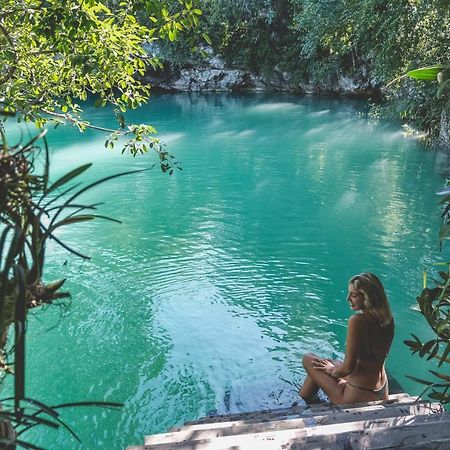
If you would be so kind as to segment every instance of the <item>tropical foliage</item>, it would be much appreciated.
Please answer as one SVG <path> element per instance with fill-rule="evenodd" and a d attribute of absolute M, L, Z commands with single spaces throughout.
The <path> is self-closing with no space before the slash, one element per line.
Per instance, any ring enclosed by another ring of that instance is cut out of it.
<path fill-rule="evenodd" d="M 147 100 L 150 93 L 150 87 L 142 83 L 142 77 L 149 67 L 158 67 L 161 63 L 150 53 L 151 45 L 160 40 L 174 40 L 181 33 L 196 26 L 201 11 L 190 1 L 178 1 L 174 2 L 137 0 L 129 2 L 110 2 L 108 7 L 104 2 L 93 0 L 20 0 L 2 0 L 0 16 L 0 107 L 4 113 L 15 116 L 20 120 L 32 120 L 39 128 L 50 120 L 56 123 L 72 123 L 82 131 L 92 125 L 82 119 L 79 101 L 87 100 L 88 95 L 97 95 L 96 106 L 113 104 L 119 127 L 115 130 L 100 130 L 112 133 L 106 145 L 113 146 L 119 137 L 126 135 L 129 139 L 124 149 L 134 154 L 148 151 L 151 147 L 165 155 L 154 136 L 156 130 L 150 125 L 127 125 L 122 113 L 128 108 L 135 108 Z M 147 26 L 136 19 L 136 11 L 146 18 Z"/>
<path fill-rule="evenodd" d="M 416 67 L 427 66 L 437 63 L 446 64 L 450 59 L 450 52 L 448 31 L 450 27 L 450 3 L 446 0 L 402 0 L 394 2 L 383 0 L 370 0 L 363 2 L 352 0 L 199 0 L 204 11 L 201 29 L 210 36 L 214 51 L 222 56 L 229 65 L 244 68 L 270 79 L 279 71 L 289 73 L 293 82 L 314 84 L 322 92 L 332 92 L 338 78 L 346 76 L 357 81 L 361 80 L 373 87 L 380 88 L 393 79 Z M 449 95 L 443 95 L 437 100 L 430 95 L 434 87 L 410 80 L 392 86 L 383 93 L 388 102 L 383 114 L 392 117 L 398 117 L 429 133 L 432 140 L 439 133 L 441 111 L 450 111 Z M 164 55 L 173 63 L 186 63 L 187 52 L 180 46 Z"/>
<path fill-rule="evenodd" d="M 349 0 L 330 1 L 326 0 L 293 0 L 299 7 L 294 26 L 302 32 L 301 50 L 311 68 L 311 76 L 319 81 L 330 79 L 325 74 L 338 73 L 366 76 L 372 85 L 383 86 L 396 77 L 416 67 L 432 65 L 437 62 L 444 63 L 450 59 L 448 40 L 448 29 L 450 29 L 450 6 L 446 0 L 403 0 L 396 2 L 381 0 L 371 0 L 364 2 Z M 450 110 L 450 102 L 448 94 L 437 100 L 430 95 L 435 87 L 412 81 L 400 83 L 383 92 L 389 103 L 383 112 L 392 117 L 399 117 L 428 133 L 434 140 L 439 132 L 441 112 Z"/>
<path fill-rule="evenodd" d="M 406 340 L 405 344 L 409 347 L 413 354 L 418 354 L 421 358 L 426 357 L 427 361 L 434 360 L 438 360 L 438 369 L 444 364 L 450 364 L 450 272 L 439 271 L 440 280 L 436 280 L 436 287 L 428 288 L 425 285 L 417 300 L 420 311 L 427 321 L 434 335 L 432 339 L 424 342 L 416 335 L 412 334 L 413 340 Z M 450 376 L 442 371 L 428 370 L 434 377 L 433 381 L 421 379 L 408 375 L 409 378 L 425 386 L 424 390 L 419 396 L 421 397 L 428 392 L 428 396 L 432 399 L 437 400 L 444 404 L 450 402 Z M 450 196 L 447 196 L 446 205 L 446 210 L 450 209 Z M 445 227 L 449 227 L 448 222 Z"/>
<path fill-rule="evenodd" d="M 126 109 L 138 107 L 149 98 L 150 87 L 142 83 L 141 78 L 149 67 L 158 67 L 160 63 L 150 52 L 152 44 L 165 40 L 174 41 L 179 35 L 196 27 L 201 12 L 192 1 L 158 1 L 136 0 L 128 2 L 104 2 L 92 0 L 1 0 L 0 19 L 0 165 L 0 370 L 2 381 L 9 375 L 13 377 L 13 395 L 0 398 L 0 448 L 18 444 L 26 448 L 38 448 L 22 439 L 24 432 L 37 425 L 53 427 L 65 426 L 76 438 L 76 433 L 61 420 L 59 410 L 77 405 L 117 407 L 118 403 L 85 402 L 55 405 L 47 405 L 27 395 L 25 377 L 26 361 L 25 354 L 28 310 L 44 305 L 64 302 L 70 294 L 62 290 L 64 279 L 45 281 L 45 257 L 48 240 L 52 240 L 77 257 L 88 258 L 81 250 L 69 247 L 57 236 L 60 228 L 95 219 L 117 220 L 97 214 L 98 204 L 83 204 L 82 194 L 100 183 L 128 173 L 121 173 L 82 187 L 77 178 L 89 168 L 89 164 L 74 169 L 56 181 L 51 181 L 49 150 L 45 136 L 50 125 L 76 125 L 81 132 L 88 127 L 107 133 L 106 146 L 111 147 L 122 137 L 126 137 L 122 150 L 134 155 L 152 149 L 156 151 L 161 169 L 171 174 L 178 164 L 155 136 L 156 131 L 150 124 L 127 124 L 124 115 Z M 84 121 L 80 104 L 90 96 L 96 96 L 96 106 L 112 105 L 118 124 L 117 129 L 106 129 Z M 6 120 L 26 121 L 36 125 L 36 135 L 27 142 L 9 143 Z"/>
<path fill-rule="evenodd" d="M 1 398 L 0 420 L 5 428 L 0 436 L 0 444 L 9 445 L 16 441 L 24 447 L 36 448 L 20 439 L 21 435 L 30 428 L 40 424 L 56 428 L 62 424 L 78 439 L 75 433 L 59 417 L 59 409 L 69 406 L 78 406 L 76 403 L 48 406 L 26 395 L 25 374 L 26 370 L 25 349 L 28 311 L 39 306 L 61 302 L 71 295 L 61 289 L 66 279 L 43 282 L 47 241 L 53 240 L 70 252 L 82 258 L 89 258 L 78 251 L 68 246 L 57 237 L 57 230 L 62 227 L 97 218 L 116 220 L 96 214 L 97 205 L 80 203 L 79 197 L 90 188 L 111 178 L 105 178 L 80 189 L 80 183 L 74 184 L 75 179 L 89 168 L 90 164 L 81 166 L 50 184 L 50 169 L 49 152 L 44 131 L 24 145 L 8 146 L 4 133 L 1 133 L 0 174 L 0 324 L 0 368 L 4 374 L 11 374 L 14 378 L 14 397 Z M 117 403 L 83 402 L 78 404 L 86 406 L 99 405 L 110 407 L 121 406 Z M 42 149 L 37 145 L 42 139 Z M 16 429 L 16 433 L 11 430 L 12 424 Z M 10 333 L 11 325 L 15 329 Z M 37 171 L 42 166 L 42 172 Z M 13 341 L 8 343 L 8 337 Z"/>
<path fill-rule="evenodd" d="M 413 340 L 406 340 L 405 344 L 409 346 L 413 354 L 417 353 L 421 357 L 425 357 L 429 360 L 437 359 L 439 368 L 444 363 L 450 363 L 450 306 L 450 263 L 437 263 L 444 266 L 448 264 L 449 272 L 440 271 L 439 275 L 441 279 L 436 281 L 436 287 L 427 289 L 426 272 L 424 274 L 424 288 L 417 300 L 420 311 L 427 321 L 436 337 L 424 343 L 416 335 L 412 333 Z M 415 69 L 408 72 L 400 78 L 409 77 L 420 80 L 437 81 L 438 87 L 436 95 L 439 99 L 449 87 L 450 66 L 438 64 L 432 66 Z M 425 380 L 410 376 L 408 377 L 415 381 L 426 386 L 420 397 L 430 390 L 429 397 L 444 403 L 450 403 L 450 376 L 430 369 L 430 373 L 434 376 L 434 381 Z M 450 188 L 446 187 L 437 193 L 443 197 L 440 203 L 443 204 L 442 223 L 439 235 L 440 248 L 442 249 L 443 244 L 450 236 Z"/>

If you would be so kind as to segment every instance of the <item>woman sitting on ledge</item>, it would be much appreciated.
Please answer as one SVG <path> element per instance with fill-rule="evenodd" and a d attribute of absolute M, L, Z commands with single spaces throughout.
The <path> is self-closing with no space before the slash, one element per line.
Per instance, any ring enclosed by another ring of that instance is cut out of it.
<path fill-rule="evenodd" d="M 308 403 L 313 403 L 319 388 L 323 390 L 333 404 L 346 404 L 388 399 L 388 382 L 384 364 L 394 336 L 394 322 L 385 291 L 383 285 L 377 277 L 370 273 L 363 273 L 350 279 L 347 299 L 352 310 L 361 312 L 350 317 L 348 324 L 345 358 L 342 363 L 324 359 L 310 353 L 305 355 L 303 359 L 303 365 L 307 372 L 307 376 L 300 390 L 300 396 Z"/>

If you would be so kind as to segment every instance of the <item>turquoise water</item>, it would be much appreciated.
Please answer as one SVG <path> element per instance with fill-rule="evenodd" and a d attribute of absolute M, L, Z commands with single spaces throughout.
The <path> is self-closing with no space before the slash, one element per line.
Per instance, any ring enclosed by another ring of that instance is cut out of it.
<path fill-rule="evenodd" d="M 83 443 L 79 446 L 65 430 L 36 429 L 23 438 L 48 448 L 118 449 L 143 442 L 144 436 L 213 412 L 222 413 L 281 407 L 297 401 L 296 388 L 305 375 L 299 360 L 305 352 L 313 351 L 329 357 L 342 357 L 349 309 L 346 300 L 347 281 L 355 272 L 372 271 L 380 275 L 387 289 L 397 324 L 396 337 L 387 365 L 393 376 L 412 394 L 419 394 L 420 388 L 404 376 L 409 373 L 425 377 L 428 365 L 410 353 L 403 343 L 411 331 L 424 337 L 430 336 L 422 317 L 411 308 L 421 288 L 423 268 L 442 258 L 437 245 L 439 214 L 435 192 L 444 182 L 439 155 L 422 149 L 416 140 L 404 138 L 398 125 L 378 124 L 366 118 L 363 103 L 289 96 L 163 95 L 154 97 L 148 106 L 129 115 L 132 121 L 153 123 L 172 152 L 182 161 L 183 170 L 170 177 L 157 169 L 110 181 L 85 196 L 86 202 L 106 201 L 100 212 L 124 221 L 122 225 L 100 221 L 65 228 L 59 235 L 67 244 L 92 256 L 86 263 L 51 245 L 46 280 L 65 277 L 74 300 L 68 312 L 54 306 L 31 314 L 28 339 L 28 395 L 50 404 L 86 400 L 123 401 L 124 407 L 118 411 L 90 408 L 67 410 L 62 417 L 76 429 Z M 85 162 L 95 162 L 84 178 L 85 182 L 125 170 L 148 167 L 156 161 L 151 154 L 134 158 L 104 149 L 104 136 L 91 131 L 81 135 L 71 128 L 63 127 L 49 133 L 53 156 L 53 178 Z M 99 125 L 112 125 L 108 112 L 87 107 L 87 115 Z"/>

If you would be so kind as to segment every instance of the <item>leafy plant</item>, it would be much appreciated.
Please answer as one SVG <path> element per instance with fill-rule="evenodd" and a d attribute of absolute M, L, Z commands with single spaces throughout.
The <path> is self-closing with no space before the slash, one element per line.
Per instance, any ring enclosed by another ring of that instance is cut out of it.
<path fill-rule="evenodd" d="M 420 311 L 436 336 L 427 342 L 422 342 L 420 338 L 412 333 L 413 340 L 406 340 L 405 344 L 409 347 L 413 354 L 418 354 L 421 358 L 426 357 L 427 361 L 438 360 L 438 367 L 450 362 L 450 263 L 436 263 L 442 265 L 448 265 L 449 272 L 439 271 L 440 280 L 436 280 L 436 287 L 427 288 L 426 272 L 424 275 L 424 288 L 417 300 Z M 450 402 L 450 375 L 430 370 L 435 379 L 434 381 L 420 379 L 412 376 L 407 376 L 411 379 L 426 386 L 420 397 L 431 389 L 430 398 L 437 400 L 444 404 Z M 439 235 L 439 240 L 441 248 L 444 241 L 450 238 L 450 187 L 445 187 L 437 193 L 443 197 L 440 202 L 443 206 L 441 229 Z"/>
<path fill-rule="evenodd" d="M 59 417 L 59 410 L 64 407 L 101 405 L 116 408 L 119 403 L 87 402 L 48 406 L 26 394 L 25 369 L 26 322 L 28 311 L 41 305 L 67 301 L 71 294 L 62 290 L 65 278 L 44 283 L 45 254 L 48 241 L 52 240 L 74 255 L 88 259 L 82 251 L 70 247 L 57 236 L 60 228 L 95 219 L 118 220 L 97 214 L 98 204 L 84 204 L 80 199 L 83 193 L 110 179 L 139 171 L 126 172 L 107 177 L 83 187 L 78 180 L 91 164 L 78 167 L 50 184 L 50 161 L 44 126 L 49 123 L 74 125 L 81 131 L 90 128 L 110 134 L 104 145 L 111 149 L 121 138 L 125 138 L 122 151 L 134 155 L 152 150 L 156 152 L 161 170 L 172 174 L 179 164 L 155 135 L 157 130 L 149 124 L 127 124 L 124 111 L 140 106 L 149 98 L 150 86 L 142 82 L 146 72 L 162 65 L 150 48 L 158 41 L 172 41 L 197 27 L 201 13 L 195 0 L 157 1 L 137 0 L 125 1 L 77 0 L 2 0 L 0 12 L 0 169 L 0 373 L 3 381 L 7 375 L 14 378 L 14 396 L 0 399 L 0 448 L 17 443 L 26 448 L 38 448 L 20 439 L 23 432 L 39 424 L 55 428 L 63 426 L 76 435 Z M 112 105 L 118 126 L 113 130 L 84 121 L 81 102 L 95 95 L 95 106 Z M 4 126 L 5 119 L 13 119 L 34 123 L 40 132 L 28 142 L 10 146 Z"/>
<path fill-rule="evenodd" d="M 439 85 L 436 94 L 439 99 L 443 94 L 446 89 L 450 89 L 450 65 L 445 65 L 439 64 L 434 66 L 423 67 L 409 71 L 405 74 L 395 79 L 389 83 L 386 87 L 391 85 L 399 80 L 403 78 L 408 77 L 419 80 L 433 81 L 437 81 Z"/>
<path fill-rule="evenodd" d="M 449 352 L 450 354 L 450 274 L 442 271 L 439 273 L 441 280 L 437 282 L 437 286 L 430 289 L 425 287 L 417 299 L 420 311 L 435 334 L 434 338 L 426 342 L 422 342 L 415 334 L 412 334 L 413 340 L 405 340 L 405 344 L 409 347 L 413 354 L 418 354 L 421 358 L 426 357 L 427 361 L 435 359 L 438 360 L 438 367 L 450 363 Z M 431 393 L 428 394 L 430 398 L 437 400 L 444 404 L 450 402 L 450 376 L 444 373 L 430 370 L 428 371 L 435 377 L 435 381 L 424 380 L 408 375 L 408 378 L 426 386 L 425 390 L 420 394 L 420 398 L 431 389 Z"/>
<path fill-rule="evenodd" d="M 129 1 L 71 0 L 2 0 L 0 15 L 0 109 L 20 120 L 33 121 L 39 128 L 49 121 L 57 124 L 65 123 L 77 126 L 81 132 L 90 127 L 111 134 L 108 144 L 111 148 L 120 136 L 125 136 L 128 140 L 123 150 L 135 155 L 152 149 L 159 150 L 159 142 L 155 137 L 156 130 L 152 126 L 144 124 L 128 125 L 123 114 L 126 110 L 135 108 L 146 102 L 150 94 L 150 86 L 142 82 L 146 72 L 160 67 L 161 63 L 151 50 L 158 41 L 172 41 L 198 26 L 200 12 L 194 0 L 180 0 L 175 2 L 136 0 Z M 81 106 L 77 102 L 85 100 L 94 93 L 97 97 L 95 106 L 113 105 L 118 125 L 117 130 L 100 127 L 83 120 Z M 145 16 L 145 24 L 139 19 Z"/>
<path fill-rule="evenodd" d="M 0 369 L 4 375 L 14 376 L 14 397 L 0 399 L 2 406 L 0 419 L 9 424 L 17 430 L 17 438 L 25 431 L 39 424 L 55 428 L 63 425 L 78 440 L 74 431 L 60 419 L 58 410 L 70 405 L 57 405 L 49 406 L 26 396 L 25 367 L 26 323 L 28 311 L 34 308 L 66 299 L 71 295 L 62 289 L 65 279 L 54 280 L 48 283 L 43 281 L 47 240 L 53 240 L 69 252 L 81 258 L 90 259 L 80 251 L 70 247 L 58 237 L 58 229 L 98 218 L 120 223 L 120 221 L 96 213 L 99 204 L 85 204 L 79 200 L 82 194 L 100 184 L 114 178 L 143 171 L 137 170 L 120 173 L 101 179 L 83 187 L 78 179 L 92 164 L 85 164 L 69 172 L 50 184 L 50 166 L 48 146 L 45 137 L 46 130 L 43 131 L 24 145 L 8 146 L 4 133 L 0 133 L 0 297 Z M 97 406 L 118 407 L 119 403 L 99 402 L 80 402 L 69 406 Z M 0 443 L 11 444 L 16 441 L 16 436 L 10 431 L 9 436 L 1 436 Z M 13 345 L 6 346 L 10 327 L 13 327 Z M 17 439 L 18 444 L 26 448 L 37 448 L 31 444 Z M 40 139 L 43 143 L 43 147 L 36 146 Z M 39 174 L 38 167 L 43 167 Z"/>
<path fill-rule="evenodd" d="M 450 263 L 449 272 L 439 271 L 440 280 L 436 280 L 436 287 L 430 289 L 426 287 L 426 273 L 424 273 L 424 288 L 417 300 L 421 314 L 424 316 L 436 337 L 424 343 L 416 335 L 412 334 L 413 340 L 406 340 L 405 344 L 410 348 L 413 354 L 418 353 L 419 357 L 429 360 L 437 359 L 439 368 L 445 363 L 450 363 Z M 449 88 L 450 66 L 438 64 L 435 65 L 412 70 L 388 84 L 393 83 L 404 77 L 410 77 L 418 80 L 437 81 L 439 86 L 436 94 L 438 98 L 442 96 L 445 89 Z M 420 397 L 430 390 L 429 397 L 444 403 L 450 403 L 450 375 L 432 370 L 428 371 L 435 377 L 434 381 L 420 379 L 412 376 L 407 376 L 411 379 L 426 386 Z M 440 203 L 443 207 L 441 228 L 439 234 L 439 240 L 441 251 L 444 241 L 450 237 L 450 187 L 446 186 L 437 193 L 443 197 Z"/>

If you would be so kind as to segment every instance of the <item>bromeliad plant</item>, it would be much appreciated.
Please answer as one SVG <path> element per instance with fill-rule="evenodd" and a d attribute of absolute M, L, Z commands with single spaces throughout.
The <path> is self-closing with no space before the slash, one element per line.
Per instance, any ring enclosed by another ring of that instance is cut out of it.
<path fill-rule="evenodd" d="M 102 179 L 83 187 L 77 180 L 92 164 L 86 164 L 73 170 L 50 184 L 50 173 L 49 153 L 44 130 L 24 145 L 8 146 L 4 132 L 0 127 L 0 375 L 3 382 L 8 375 L 14 378 L 14 396 L 0 399 L 0 448 L 18 444 L 26 448 L 38 448 L 33 444 L 22 441 L 20 437 L 25 431 L 39 424 L 55 428 L 63 425 L 77 439 L 76 434 L 59 418 L 59 409 L 79 405 L 89 406 L 98 405 L 109 407 L 119 407 L 119 403 L 91 402 L 74 403 L 49 406 L 27 396 L 25 378 L 25 356 L 27 316 L 30 309 L 46 304 L 64 301 L 71 295 L 62 289 L 65 279 L 44 282 L 44 267 L 46 247 L 49 240 L 53 240 L 71 253 L 85 259 L 89 257 L 65 244 L 57 235 L 59 228 L 98 218 L 120 222 L 115 219 L 96 214 L 98 204 L 83 204 L 79 199 L 84 192 L 112 178 L 142 171 L 137 170 L 120 173 Z"/>

